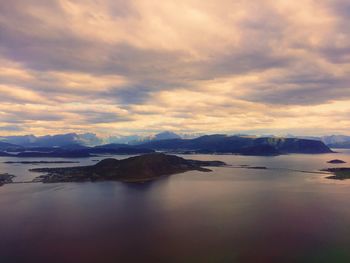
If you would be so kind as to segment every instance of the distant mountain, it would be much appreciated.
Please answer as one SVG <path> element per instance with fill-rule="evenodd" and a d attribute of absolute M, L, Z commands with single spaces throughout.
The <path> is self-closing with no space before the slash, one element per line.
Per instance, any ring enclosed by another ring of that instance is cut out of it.
<path fill-rule="evenodd" d="M 131 135 L 129 136 L 110 136 L 106 138 L 103 139 L 103 143 L 106 144 L 114 144 L 112 143 L 121 144 L 132 144 L 132 142 L 136 142 L 140 141 L 143 137 L 136 135 Z"/>
<path fill-rule="evenodd" d="M 163 132 L 162 132 L 155 135 L 154 136 L 152 139 L 154 141 L 164 140 L 169 139 L 182 139 L 180 138 L 182 137 L 177 134 L 173 132 L 167 131 Z"/>
<path fill-rule="evenodd" d="M 169 139 L 182 138 L 181 136 L 173 132 L 169 131 L 165 131 L 154 135 L 144 136 L 137 135 L 121 136 L 110 136 L 105 138 L 99 137 L 93 133 L 87 133 L 81 134 L 73 133 L 52 135 L 38 136 L 31 135 L 17 136 L 4 136 L 0 137 L 0 141 L 26 147 L 66 147 L 75 145 L 76 146 L 80 145 L 83 146 L 94 146 L 104 144 L 110 144 L 114 143 L 121 144 L 127 144 L 134 145 L 143 143 L 151 141 L 155 141 Z M 194 138 L 190 135 L 182 135 L 186 138 Z M 195 137 L 197 136 L 191 135 Z"/>
<path fill-rule="evenodd" d="M 137 147 L 131 145 L 123 144 L 105 144 L 107 145 L 94 146 L 96 147 L 84 149 L 86 150 L 85 151 L 90 153 L 91 154 L 128 154 L 130 155 L 139 154 L 154 153 L 155 151 L 151 149 L 147 148 Z"/>
<path fill-rule="evenodd" d="M 111 143 L 109 144 L 105 144 L 96 146 L 93 148 L 103 148 L 112 149 L 125 148 L 129 148 L 133 147 L 132 145 L 117 143 Z"/>
<path fill-rule="evenodd" d="M 67 134 L 50 135 L 42 136 L 37 137 L 33 135 L 15 136 L 6 136 L 0 137 L 0 140 L 4 142 L 10 143 L 27 147 L 59 147 L 69 145 L 83 145 L 88 146 L 101 144 L 102 140 L 92 133 L 79 134 L 73 133 L 69 133 Z"/>
<path fill-rule="evenodd" d="M 323 142 L 328 146 L 331 148 L 349 148 L 350 150 L 350 136 L 344 135 L 328 135 L 326 136 L 317 137 L 307 136 L 294 136 L 294 138 L 310 139 L 314 140 L 318 140 Z"/>
<path fill-rule="evenodd" d="M 111 143 L 126 144 L 135 145 L 140 144 L 151 141 L 156 141 L 169 139 L 173 139 L 182 138 L 181 136 L 173 132 L 169 131 L 165 131 L 154 135 L 144 136 L 133 135 L 131 136 L 113 136 L 106 139 L 105 140 L 106 143 Z"/>
<path fill-rule="evenodd" d="M 39 137 L 30 145 L 41 146 L 57 146 L 76 145 L 78 144 L 88 146 L 100 144 L 102 141 L 94 134 L 90 133 L 82 134 L 70 133 L 68 134 L 50 135 Z"/>
<path fill-rule="evenodd" d="M 10 150 L 14 147 L 10 148 L 7 143 L 3 143 L 5 147 L 2 151 L 0 147 L 0 156 L 17 157 L 46 157 L 77 158 L 89 157 L 101 154 L 105 154 L 112 155 L 116 154 L 121 155 L 134 155 L 150 153 L 154 153 L 154 150 L 130 145 L 122 144 L 111 144 L 103 145 L 92 147 L 83 146 L 79 144 L 72 144 L 59 147 L 24 147 L 17 150 Z"/>
<path fill-rule="evenodd" d="M 17 145 L 22 145 L 20 146 L 27 145 L 28 145 L 35 142 L 37 138 L 36 136 L 32 135 L 26 135 L 22 136 L 4 136 L 0 137 L 0 141 L 1 141 Z"/>
<path fill-rule="evenodd" d="M 327 145 L 331 148 L 347 149 L 350 149 L 350 141 L 346 141 L 348 142 L 341 142 L 329 144 Z"/>
<path fill-rule="evenodd" d="M 183 139 L 193 139 L 206 135 L 202 133 L 182 133 L 178 135 Z"/>
<path fill-rule="evenodd" d="M 99 145 L 103 143 L 103 139 L 98 137 L 96 134 L 92 133 L 85 133 L 83 134 L 77 134 L 77 139 L 76 143 L 79 144 L 87 146 L 92 146 Z"/>
<path fill-rule="evenodd" d="M 238 136 L 216 135 L 208 135 L 193 139 L 186 140 L 184 139 L 174 139 L 148 142 L 140 145 L 141 147 L 159 150 L 168 151 L 187 152 L 187 151 L 199 153 L 228 153 L 250 155 L 275 155 L 293 153 L 307 153 L 311 154 L 318 153 L 325 153 L 332 152 L 322 141 L 293 138 L 261 138 Z"/>
<path fill-rule="evenodd" d="M 321 139 L 323 142 L 331 147 L 336 148 L 350 148 L 350 136 L 342 135 L 333 135 L 329 136 L 325 136 L 321 137 Z"/>
<path fill-rule="evenodd" d="M 69 144 L 74 144 L 78 142 L 78 135 L 74 133 L 69 133 L 71 134 L 55 135 L 50 135 L 39 137 L 34 142 L 27 146 L 39 146 L 43 147 L 58 146 L 63 146 Z"/>
<path fill-rule="evenodd" d="M 0 151 L 19 151 L 24 147 L 22 147 L 18 145 L 13 144 L 5 142 L 0 142 Z"/>
<path fill-rule="evenodd" d="M 274 155 L 286 153 L 315 153 L 330 152 L 329 148 L 324 143 L 335 148 L 350 148 L 350 136 L 336 135 L 320 137 L 301 137 L 283 138 L 272 136 L 266 137 L 262 137 L 239 135 L 206 135 L 198 137 L 194 135 L 180 135 L 170 131 L 166 131 L 150 136 L 117 136 L 105 138 L 100 138 L 92 133 L 79 134 L 73 133 L 42 136 L 37 137 L 32 135 L 18 136 L 10 136 L 0 137 L 2 147 L 0 143 L 0 151 L 15 152 L 33 151 L 50 152 L 59 150 L 70 151 L 85 151 L 91 153 L 128 153 L 133 154 L 142 153 L 146 153 L 152 150 L 179 151 L 190 151 L 206 153 L 232 153 L 252 155 Z"/>
<path fill-rule="evenodd" d="M 2 151 L 0 151 L 0 157 L 9 157 L 14 156 L 6 152 Z"/>
<path fill-rule="evenodd" d="M 15 155 L 15 157 L 25 157 L 23 158 L 32 157 L 51 158 L 81 158 L 93 156 L 87 151 L 81 150 L 74 150 L 70 151 L 66 150 L 55 150 L 57 151 L 47 152 L 30 152 L 32 151 L 25 152 L 21 152 Z"/>
<path fill-rule="evenodd" d="M 350 149 L 350 136 L 344 135 L 330 135 L 317 137 L 315 136 L 300 136 L 288 135 L 288 137 L 293 138 L 306 139 L 322 141 L 324 143 L 329 147 L 332 148 L 345 148 Z"/>

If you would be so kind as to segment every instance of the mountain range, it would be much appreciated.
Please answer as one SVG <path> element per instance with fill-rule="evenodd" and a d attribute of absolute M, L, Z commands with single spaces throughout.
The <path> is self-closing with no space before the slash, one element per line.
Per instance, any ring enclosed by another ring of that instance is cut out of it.
<path fill-rule="evenodd" d="M 116 135 L 105 137 L 100 137 L 93 133 L 86 133 L 80 134 L 74 133 L 39 136 L 32 135 L 14 136 L 0 136 L 0 143 L 8 143 L 13 145 L 27 147 L 66 147 L 70 145 L 95 146 L 99 145 L 116 143 L 118 144 L 137 145 L 155 141 L 173 139 L 193 139 L 204 136 L 205 134 L 198 133 L 190 134 L 179 134 L 169 131 L 165 131 L 152 135 L 143 136 L 141 135 L 130 135 L 126 136 L 122 135 Z M 334 135 L 315 137 L 317 136 L 296 136 L 288 134 L 288 135 L 282 137 L 290 138 L 294 138 L 316 140 L 324 142 L 328 146 L 332 148 L 350 148 L 350 136 L 342 135 Z M 251 136 L 254 137 L 269 137 L 276 138 L 272 135 L 267 136 Z M 246 137 L 248 135 L 237 134 L 235 136 Z M 1 150 L 1 144 L 0 145 Z"/>
<path fill-rule="evenodd" d="M 93 133 L 87 133 L 81 134 L 73 133 L 52 135 L 38 136 L 31 135 L 15 136 L 4 136 L 0 137 L 0 142 L 8 143 L 21 146 L 28 147 L 60 147 L 69 145 L 73 145 L 77 144 L 85 146 L 95 146 L 97 145 L 114 143 L 135 145 L 150 141 L 157 140 L 171 139 L 186 138 L 192 138 L 194 137 L 188 134 L 181 136 L 175 133 L 169 131 L 165 131 L 154 135 L 144 136 L 137 135 L 123 136 L 110 136 L 105 138 L 99 137 Z"/>
<path fill-rule="evenodd" d="M 315 136 L 299 136 L 287 135 L 287 137 L 292 138 L 297 138 L 306 139 L 317 140 L 321 141 L 331 148 L 345 148 L 350 149 L 350 136 L 344 135 L 330 135 L 317 137 Z"/>
<path fill-rule="evenodd" d="M 0 156 L 8 156 L 14 153 L 19 157 L 87 157 L 96 154 L 131 154 L 150 153 L 155 151 L 159 151 L 185 153 L 189 152 L 202 153 L 225 153 L 255 155 L 275 155 L 293 153 L 320 153 L 331 152 L 330 148 L 341 148 L 350 147 L 350 136 L 338 135 L 319 137 L 298 137 L 291 135 L 287 137 L 278 137 L 272 136 L 264 137 L 241 135 L 224 135 L 220 134 L 199 136 L 191 135 L 181 135 L 168 131 L 149 136 L 125 136 L 101 138 L 92 133 L 78 134 L 74 133 L 42 136 L 27 135 L 23 136 L 6 136 L 0 137 Z"/>
<path fill-rule="evenodd" d="M 306 153 L 308 154 L 332 152 L 323 142 L 316 140 L 293 138 L 252 137 L 246 136 L 230 136 L 217 134 L 219 135 L 208 135 L 193 139 L 172 139 L 166 140 L 152 141 L 139 145 L 146 148 L 163 151 L 185 152 L 204 153 L 220 153 L 225 154 L 225 153 L 249 155 L 274 155 L 294 153 Z"/>

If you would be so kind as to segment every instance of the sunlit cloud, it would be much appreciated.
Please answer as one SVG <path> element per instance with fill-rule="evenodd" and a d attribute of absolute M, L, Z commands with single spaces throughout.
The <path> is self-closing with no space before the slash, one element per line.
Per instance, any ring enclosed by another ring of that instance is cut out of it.
<path fill-rule="evenodd" d="M 161 1 L 149 0 L 116 1 L 108 0 L 89 1 L 56 0 L 52 1 L 34 0 L 0 1 L 0 134 L 9 134 L 79 132 L 90 131 L 102 134 L 119 134 L 142 133 L 164 130 L 183 132 L 228 133 L 239 133 L 314 134 L 348 133 L 350 129 L 348 118 L 350 111 L 350 32 L 348 28 L 350 4 L 346 0 L 259 1 L 197 0 Z"/>

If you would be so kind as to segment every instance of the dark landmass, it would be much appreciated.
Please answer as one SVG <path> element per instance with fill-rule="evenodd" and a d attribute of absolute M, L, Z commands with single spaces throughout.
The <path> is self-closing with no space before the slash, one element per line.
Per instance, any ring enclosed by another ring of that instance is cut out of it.
<path fill-rule="evenodd" d="M 350 141 L 345 141 L 347 142 L 340 142 L 329 144 L 327 145 L 331 148 L 347 149 L 350 149 Z"/>
<path fill-rule="evenodd" d="M 24 148 L 21 146 L 9 143 L 3 142 L 0 141 L 0 151 L 20 151 Z"/>
<path fill-rule="evenodd" d="M 2 163 L 11 164 L 63 164 L 74 163 L 78 163 L 80 162 L 68 161 L 6 161 L 8 162 L 4 162 Z"/>
<path fill-rule="evenodd" d="M 16 146 L 14 144 L 3 142 L 0 141 L 0 149 L 5 149 L 3 148 L 7 149 L 5 148 Z"/>
<path fill-rule="evenodd" d="M 134 147 L 132 145 L 124 144 L 115 143 L 112 143 L 108 144 L 100 145 L 93 147 L 96 148 L 100 148 L 113 149 L 126 148 L 130 148 Z"/>
<path fill-rule="evenodd" d="M 334 175 L 326 177 L 327 179 L 331 179 L 340 180 L 350 179 L 350 168 L 346 168 L 342 167 L 344 168 L 330 168 L 322 170 L 323 171 L 325 171 L 332 172 Z"/>
<path fill-rule="evenodd" d="M 340 164 L 347 163 L 345 161 L 337 159 L 332 160 L 328 161 L 328 163 L 336 164 Z"/>
<path fill-rule="evenodd" d="M 203 136 L 193 139 L 183 139 L 176 137 L 172 139 L 152 140 L 140 144 L 134 145 L 115 143 L 102 145 L 91 147 L 81 145 L 75 134 L 68 134 L 63 136 L 45 136 L 40 138 L 40 143 L 31 144 L 27 143 L 23 146 L 15 145 L 4 142 L 0 143 L 0 156 L 29 157 L 51 157 L 76 158 L 89 157 L 98 154 L 124 154 L 129 155 L 151 153 L 157 151 L 162 151 L 170 153 L 193 154 L 234 154 L 264 156 L 274 156 L 282 154 L 299 153 L 309 154 L 330 153 L 331 149 L 319 140 L 295 138 L 283 138 L 271 137 L 261 138 L 245 136 L 209 135 Z M 55 146 L 51 146 L 55 142 Z"/>
<path fill-rule="evenodd" d="M 71 151 L 67 150 L 63 150 L 59 149 L 61 150 L 56 150 L 49 152 L 34 152 L 36 151 L 30 152 L 32 151 L 25 152 L 21 152 L 17 154 L 13 155 L 13 157 L 40 157 L 59 158 L 79 158 L 90 157 L 92 156 L 89 152 L 80 150 L 75 150 Z"/>
<path fill-rule="evenodd" d="M 257 166 L 243 165 L 239 165 L 237 166 L 229 166 L 233 168 L 246 169 L 251 169 L 262 170 L 266 170 L 270 168 L 263 166 Z"/>
<path fill-rule="evenodd" d="M 90 133 L 80 134 L 73 133 L 64 134 L 48 135 L 38 137 L 33 135 L 15 136 L 6 136 L 0 137 L 4 141 L 14 144 L 21 145 L 25 147 L 59 147 L 68 145 L 73 144 L 79 144 L 81 145 L 87 143 L 98 144 L 102 141 L 94 134 Z"/>
<path fill-rule="evenodd" d="M 5 152 L 17 154 L 15 153 L 30 152 L 50 153 L 53 152 L 82 152 L 90 148 L 91 147 L 88 147 L 76 144 L 72 144 L 70 145 L 55 147 L 43 147 L 45 146 L 39 147 L 36 146 L 32 147 L 23 147 L 19 149 L 11 150 L 12 149 L 7 149 Z"/>
<path fill-rule="evenodd" d="M 47 174 L 34 179 L 37 181 L 41 181 L 45 183 L 70 182 L 97 181 L 110 180 L 129 182 L 143 182 L 153 180 L 163 176 L 194 170 L 206 172 L 212 171 L 202 166 L 222 166 L 226 164 L 219 161 L 205 161 L 189 160 L 176 156 L 159 153 L 152 153 L 120 160 L 110 158 L 103 160 L 96 164 L 91 166 L 87 166 L 60 168 L 45 168 L 31 169 L 30 171 L 45 173 Z"/>
<path fill-rule="evenodd" d="M 66 150 L 54 148 L 47 148 L 39 150 L 37 149 L 29 149 L 31 148 L 16 153 L 6 152 L 0 152 L 0 157 L 16 157 L 21 158 L 32 157 L 47 158 L 45 157 L 54 158 L 78 158 L 89 157 L 93 156 L 88 152 L 79 150 Z"/>
<path fill-rule="evenodd" d="M 10 157 L 15 155 L 6 152 L 0 151 L 0 157 Z"/>
<path fill-rule="evenodd" d="M 0 174 L 0 186 L 4 185 L 5 184 L 11 183 L 13 182 L 12 179 L 16 176 L 6 173 L 4 174 Z"/>
<path fill-rule="evenodd" d="M 6 152 L 11 153 L 17 153 L 29 151 L 32 152 L 50 152 L 59 150 L 62 148 L 56 147 L 22 147 L 24 148 L 16 149 L 6 149 Z"/>
<path fill-rule="evenodd" d="M 91 154 L 111 154 L 128 155 L 141 154 L 152 153 L 156 152 L 154 150 L 147 148 L 142 148 L 130 146 L 109 147 L 103 146 L 97 146 L 97 147 L 86 149 L 85 151 Z"/>
<path fill-rule="evenodd" d="M 272 137 L 260 138 L 244 136 L 207 135 L 192 139 L 182 139 L 180 138 L 149 141 L 145 143 L 136 145 L 120 144 L 108 144 L 91 147 L 84 146 L 77 143 L 73 143 L 56 147 L 39 146 L 25 147 L 11 145 L 4 143 L 3 148 L 0 147 L 0 156 L 15 157 L 48 157 L 77 158 L 90 157 L 96 155 L 107 155 L 118 154 L 133 155 L 151 153 L 158 151 L 163 151 L 168 153 L 195 154 L 233 154 L 263 156 L 274 156 L 282 154 L 298 153 L 311 154 L 328 153 L 333 152 L 324 143 L 318 140 L 294 138 L 280 138 Z"/>
<path fill-rule="evenodd" d="M 262 166 L 247 166 L 249 167 L 245 167 L 243 168 L 250 169 L 265 170 L 269 168 Z"/>
<path fill-rule="evenodd" d="M 263 166 L 257 166 L 243 165 L 240 165 L 236 166 L 226 166 L 229 168 L 244 169 L 248 169 L 265 170 L 277 170 L 275 169 L 282 171 L 290 171 L 302 173 L 315 174 L 329 174 L 326 170 L 316 171 L 311 171 L 294 169 L 286 168 L 270 168 Z"/>
<path fill-rule="evenodd" d="M 0 141 L 16 145 L 20 145 L 24 147 L 62 147 L 67 148 L 71 147 L 76 148 L 77 145 L 85 146 L 100 145 L 106 140 L 110 142 L 114 142 L 130 144 L 137 144 L 141 142 L 159 140 L 167 139 L 182 138 L 178 135 L 170 131 L 166 131 L 158 133 L 152 136 L 141 136 L 137 135 L 123 136 L 118 136 L 106 138 L 99 138 L 96 134 L 92 133 L 87 133 L 81 134 L 73 133 L 50 135 L 39 136 L 31 135 L 9 136 L 0 136 Z"/>
<path fill-rule="evenodd" d="M 293 138 L 260 138 L 240 136 L 214 135 L 208 135 L 193 139 L 174 139 L 148 142 L 138 146 L 140 147 L 163 151 L 180 152 L 218 154 L 223 154 L 227 153 L 232 154 L 271 156 L 293 153 L 315 154 L 324 153 L 330 153 L 333 151 L 322 142 L 317 140 Z"/>
<path fill-rule="evenodd" d="M 123 155 L 135 155 L 140 154 L 151 153 L 156 152 L 153 150 L 139 147 L 135 147 L 126 145 L 114 145 L 91 147 L 79 146 L 75 145 L 71 145 L 67 148 L 63 147 L 37 147 L 23 148 L 19 151 L 5 151 L 0 151 L 0 157 L 15 157 L 24 158 L 29 157 L 44 158 L 83 158 L 95 156 L 99 154 L 105 154 L 110 155 L 114 154 Z"/>

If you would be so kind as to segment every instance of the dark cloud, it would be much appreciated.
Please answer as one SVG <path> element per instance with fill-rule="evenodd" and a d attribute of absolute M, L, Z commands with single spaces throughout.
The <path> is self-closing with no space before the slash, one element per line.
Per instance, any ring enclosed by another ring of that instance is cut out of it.
<path fill-rule="evenodd" d="M 285 105 L 316 105 L 325 103 L 336 100 L 348 100 L 350 97 L 350 90 L 349 88 L 350 78 L 348 77 L 339 78 L 326 72 L 319 72 L 307 73 L 307 69 L 305 69 L 306 72 L 298 74 L 292 73 L 285 76 L 271 78 L 265 83 L 259 83 L 249 88 L 250 90 L 244 97 L 245 100 L 274 104 Z"/>
<path fill-rule="evenodd" d="M 321 88 L 303 87 L 302 89 L 298 88 L 292 89 L 293 88 L 286 89 L 279 91 L 273 88 L 269 87 L 262 87 L 263 91 L 261 91 L 257 94 L 251 94 L 244 98 L 248 100 L 273 104 L 284 105 L 316 105 L 327 102 L 337 99 L 348 100 L 350 97 L 349 91 L 345 89 L 337 89 L 333 90 L 328 87 Z"/>
<path fill-rule="evenodd" d="M 115 113 L 104 112 L 84 111 L 78 113 L 83 117 L 83 122 L 91 124 L 110 123 L 122 122 L 126 122 L 134 120 L 133 119 L 133 118 L 126 116 L 122 116 Z"/>
<path fill-rule="evenodd" d="M 159 125 L 166 127 L 177 127 L 176 119 L 187 120 L 193 126 L 182 128 L 192 130 L 211 122 L 204 118 L 218 119 L 227 118 L 234 112 L 236 116 L 253 115 L 246 123 L 255 126 L 273 123 L 268 110 L 261 112 L 256 109 L 262 105 L 269 107 L 313 106 L 350 100 L 350 30 L 348 26 L 350 18 L 350 4 L 345 0 L 300 1 L 286 4 L 270 1 L 221 1 L 180 1 L 175 10 L 172 2 L 162 1 L 145 4 L 136 0 L 67 1 L 17 0 L 8 1 L 0 0 L 0 62 L 7 61 L 0 69 L 10 69 L 0 72 L 0 102 L 10 106 L 0 109 L 0 121 L 4 127 L 17 127 L 10 123 L 72 122 L 72 127 L 105 123 L 124 123 L 137 120 L 146 127 L 148 115 L 159 119 Z M 165 113 L 152 107 L 159 105 L 170 109 Z M 123 114 L 111 111 L 117 108 L 127 110 Z M 108 107 L 96 110 L 96 105 L 107 105 Z M 164 91 L 169 93 L 165 99 L 161 96 Z M 136 106 L 145 106 L 140 111 Z M 194 92 L 188 95 L 182 91 Z M 201 98 L 201 93 L 209 94 Z"/>
<path fill-rule="evenodd" d="M 16 125 L 6 125 L 4 126 L 0 126 L 0 131 L 13 132 L 19 132 L 24 130 L 24 127 Z"/>
<path fill-rule="evenodd" d="M 131 87 L 126 87 L 121 89 L 119 88 L 103 93 L 101 95 L 106 97 L 107 98 L 113 98 L 120 104 L 125 106 L 133 104 L 141 104 L 145 102 L 150 99 L 151 93 L 155 91 L 150 87 L 140 86 L 129 86 Z"/>
<path fill-rule="evenodd" d="M 28 121 L 40 121 L 51 122 L 64 120 L 64 115 L 59 113 L 53 113 L 41 111 L 29 111 L 24 108 L 23 110 L 13 110 L 9 109 L 5 114 L 0 115 L 0 122 L 15 123 L 20 123 Z"/>
<path fill-rule="evenodd" d="M 350 5 L 349 1 L 345 0 L 329 0 L 326 5 L 332 10 L 337 17 L 341 17 L 345 19 L 349 19 L 350 17 Z"/>

